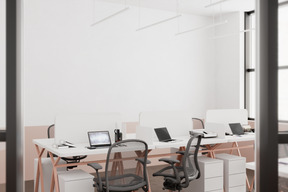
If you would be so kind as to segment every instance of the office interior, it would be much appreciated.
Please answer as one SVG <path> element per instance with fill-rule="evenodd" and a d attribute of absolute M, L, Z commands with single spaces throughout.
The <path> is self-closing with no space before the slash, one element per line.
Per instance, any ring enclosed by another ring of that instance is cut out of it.
<path fill-rule="evenodd" d="M 255 31 L 248 19 L 255 9 L 255 1 L 251 0 L 191 0 L 88 0 L 84 1 L 76 0 L 50 1 L 24 0 L 23 4 L 22 61 L 24 119 L 23 136 L 24 182 L 32 182 L 35 178 L 35 161 L 38 155 L 32 139 L 47 138 L 47 129 L 60 115 L 75 115 L 109 113 L 115 112 L 121 114 L 121 123 L 114 126 L 133 139 L 139 125 L 139 116 L 141 112 L 189 112 L 193 129 L 202 129 L 200 121 L 192 121 L 192 117 L 205 120 L 207 111 L 213 109 L 247 109 L 250 127 L 254 128 L 255 109 L 253 102 L 254 81 L 249 80 L 248 68 L 253 69 L 254 52 L 247 45 Z M 6 121 L 5 74 L 5 0 L 0 0 L 0 96 L 0 129 L 5 129 Z M 279 130 L 287 130 L 288 114 L 287 107 L 288 103 L 287 90 L 285 83 L 287 64 L 285 49 L 288 44 L 287 39 L 284 35 L 282 41 L 287 44 L 279 44 L 279 54 L 283 55 L 279 61 L 282 66 L 280 86 L 281 97 Z M 5 143 L 0 142 L 0 189 L 5 191 L 6 150 Z M 246 157 L 246 162 L 254 162 L 254 147 L 241 149 L 242 156 Z M 287 158 L 286 145 L 279 145 L 279 155 Z M 156 157 L 149 166 L 163 166 Z M 278 182 L 284 185 L 284 192 L 287 180 L 281 177 Z M 239 145 L 254 145 L 254 141 L 245 141 Z M 88 166 L 79 167 L 87 172 L 94 172 Z M 167 149 L 157 149 L 155 153 L 166 153 Z M 285 11 L 280 12 L 280 16 L 285 17 Z M 251 175 L 249 179 L 253 179 L 253 171 L 249 171 Z M 286 9 L 286 3 L 280 8 Z M 162 187 L 153 191 L 162 191 Z M 285 24 L 285 20 L 278 20 Z"/>

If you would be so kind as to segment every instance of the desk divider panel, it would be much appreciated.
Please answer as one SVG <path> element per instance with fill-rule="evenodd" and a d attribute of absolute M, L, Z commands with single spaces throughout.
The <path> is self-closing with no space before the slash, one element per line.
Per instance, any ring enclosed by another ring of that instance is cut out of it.
<path fill-rule="evenodd" d="M 88 136 L 87 132 L 92 131 L 105 131 L 105 130 L 109 131 L 112 143 L 114 143 L 115 136 L 114 133 L 114 129 L 121 129 L 122 124 L 121 117 L 120 113 L 98 113 L 94 114 L 80 114 L 58 115 L 55 120 L 55 143 L 60 143 L 61 139 L 73 143 L 89 143 Z"/>
<path fill-rule="evenodd" d="M 223 139 L 225 139 L 225 132 L 226 128 L 225 124 L 221 123 L 212 123 L 206 122 L 205 125 L 205 130 L 208 132 L 212 132 L 217 133 L 217 137 Z"/>
<path fill-rule="evenodd" d="M 170 111 L 171 112 L 163 111 L 156 111 L 154 112 L 141 112 L 139 116 L 139 122 L 140 126 L 145 127 L 157 128 L 162 127 L 167 127 L 168 130 L 172 138 L 182 136 L 189 135 L 189 131 L 193 130 L 193 126 L 192 117 L 193 117 L 192 113 L 188 112 Z M 155 133 L 153 133 L 153 140 L 157 138 Z"/>
<path fill-rule="evenodd" d="M 226 132 L 232 133 L 229 126 L 229 123 L 239 123 L 242 125 L 247 125 L 248 123 L 248 113 L 246 109 L 217 109 L 215 110 L 207 110 L 206 114 L 206 118 L 205 122 L 214 123 L 221 123 L 225 124 L 226 128 Z"/>
<path fill-rule="evenodd" d="M 149 127 L 137 126 L 136 129 L 136 139 L 139 139 L 145 141 L 148 145 L 152 145 L 154 140 L 156 140 L 155 136 L 156 136 L 154 132 L 154 128 Z"/>

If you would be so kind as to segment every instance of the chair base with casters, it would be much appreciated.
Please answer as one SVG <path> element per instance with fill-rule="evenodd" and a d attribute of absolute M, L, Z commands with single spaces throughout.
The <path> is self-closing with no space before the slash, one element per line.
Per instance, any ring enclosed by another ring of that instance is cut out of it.
<path fill-rule="evenodd" d="M 198 163 L 198 153 L 202 136 L 202 135 L 198 134 L 200 135 L 195 135 L 190 138 L 187 144 L 185 151 L 181 151 L 175 152 L 180 155 L 182 156 L 181 161 L 173 159 L 166 158 L 162 158 L 158 161 L 162 161 L 170 165 L 166 167 L 165 167 L 158 171 L 153 174 L 153 176 L 160 176 L 164 178 L 163 188 L 161 189 L 165 190 L 178 191 L 180 192 L 183 188 L 187 188 L 189 185 L 190 181 L 200 178 L 200 171 Z M 191 147 L 191 143 L 195 138 L 197 139 L 197 143 L 195 147 Z"/>
<path fill-rule="evenodd" d="M 136 191 L 142 188 L 145 192 L 149 191 L 149 185 L 146 168 L 146 164 L 149 164 L 151 161 L 147 160 L 148 148 L 147 144 L 144 141 L 133 139 L 130 140 L 124 140 L 113 144 L 108 150 L 105 168 L 104 177 L 101 177 L 99 172 L 102 168 L 101 164 L 95 163 L 91 163 L 87 165 L 91 167 L 96 171 L 96 175 L 94 179 L 94 185 L 98 192 L 129 192 Z M 144 156 L 138 156 L 139 152 Z"/>

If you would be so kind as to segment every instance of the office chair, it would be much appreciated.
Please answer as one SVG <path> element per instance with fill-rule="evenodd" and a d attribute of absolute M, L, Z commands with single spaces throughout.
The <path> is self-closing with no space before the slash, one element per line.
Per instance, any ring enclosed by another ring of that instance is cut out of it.
<path fill-rule="evenodd" d="M 160 176 L 164 177 L 163 190 L 167 189 L 168 190 L 174 191 L 178 190 L 180 192 L 183 188 L 187 188 L 189 185 L 190 181 L 200 178 L 200 171 L 198 163 L 198 151 L 199 149 L 202 136 L 203 135 L 199 134 L 197 135 L 193 135 L 189 140 L 186 147 L 185 151 L 179 151 L 175 153 L 182 155 L 181 163 L 179 160 L 165 158 L 158 159 L 171 165 L 165 167 L 162 169 L 153 174 L 153 176 Z M 197 143 L 195 147 L 191 147 L 191 144 L 194 139 L 197 139 Z"/>
<path fill-rule="evenodd" d="M 204 126 L 204 123 L 202 119 L 198 118 L 192 118 L 192 122 L 193 120 L 200 121 L 202 128 L 202 129 L 206 128 Z"/>
<path fill-rule="evenodd" d="M 60 158 L 64 160 L 65 161 L 66 161 L 67 164 L 75 163 L 79 163 L 80 161 L 81 160 L 86 158 L 88 156 L 86 155 L 82 156 L 78 156 L 68 157 L 64 157 Z M 54 137 L 54 133 L 55 125 L 53 124 L 49 126 L 47 130 L 47 134 L 48 138 L 52 138 Z M 68 165 L 67 170 L 72 169 L 78 166 L 69 166 Z M 49 157 L 49 155 L 47 152 L 47 157 Z M 58 157 L 57 156 L 53 154 L 54 157 Z"/>
<path fill-rule="evenodd" d="M 96 175 L 94 179 L 94 187 L 96 187 L 98 192 L 130 192 L 135 191 L 141 188 L 146 192 L 149 190 L 149 186 L 146 168 L 146 164 L 148 164 L 151 162 L 147 159 L 148 149 L 147 145 L 144 141 L 133 139 L 128 139 L 130 140 L 125 140 L 114 143 L 109 149 L 107 155 L 105 169 L 104 177 L 101 177 L 99 171 L 103 167 L 97 163 L 91 163 L 87 165 L 90 166 L 96 171 Z"/>

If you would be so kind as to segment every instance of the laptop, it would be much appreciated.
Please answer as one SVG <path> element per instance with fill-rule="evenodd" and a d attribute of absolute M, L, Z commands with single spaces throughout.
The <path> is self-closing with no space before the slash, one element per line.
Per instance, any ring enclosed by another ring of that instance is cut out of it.
<path fill-rule="evenodd" d="M 109 131 L 90 131 L 92 132 L 88 132 L 88 136 L 89 140 L 90 148 L 95 148 L 100 147 L 111 146 L 111 140 L 110 136 Z"/>
<path fill-rule="evenodd" d="M 174 140 L 176 139 L 172 139 L 166 127 L 163 127 L 159 128 L 154 128 L 154 129 L 159 141 L 162 142 L 176 141 Z"/>
<path fill-rule="evenodd" d="M 229 125 L 231 130 L 234 135 L 244 135 L 244 131 L 240 123 L 230 123 Z"/>

